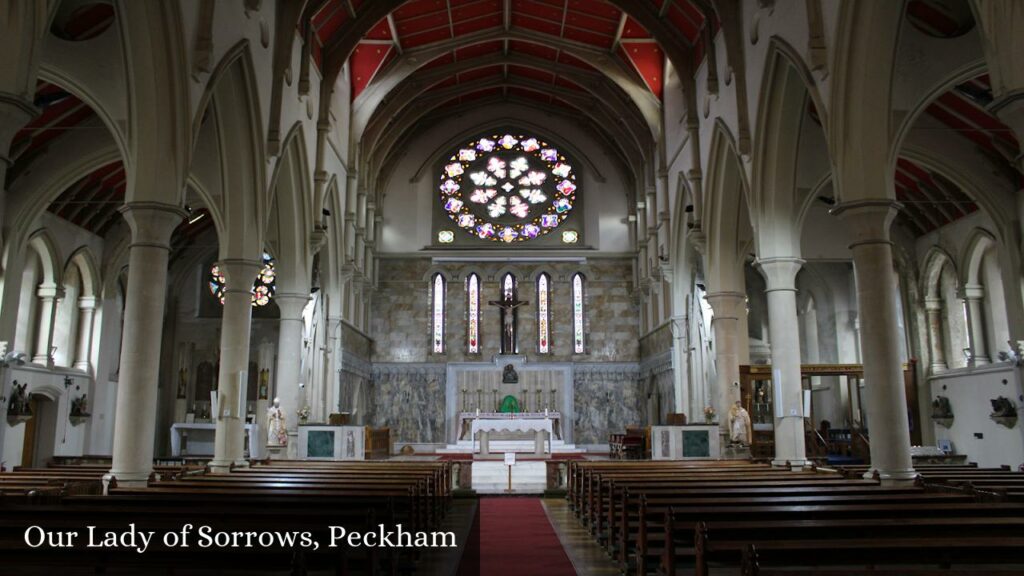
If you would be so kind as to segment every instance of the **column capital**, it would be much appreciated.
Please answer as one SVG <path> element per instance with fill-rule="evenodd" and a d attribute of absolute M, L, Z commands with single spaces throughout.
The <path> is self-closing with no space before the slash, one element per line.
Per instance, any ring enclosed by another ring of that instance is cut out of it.
<path fill-rule="evenodd" d="M 795 291 L 795 277 L 805 262 L 802 258 L 791 257 L 770 257 L 766 258 L 758 258 L 753 265 L 758 268 L 766 280 L 767 286 L 766 293 L 779 290 Z"/>
<path fill-rule="evenodd" d="M 79 310 L 93 310 L 97 307 L 97 303 L 98 299 L 93 296 L 84 296 L 77 299 Z"/>
<path fill-rule="evenodd" d="M 176 228 L 187 218 L 188 214 L 183 208 L 174 204 L 144 201 L 128 202 L 119 209 L 129 225 L 132 232 L 132 247 L 139 246 L 145 246 L 169 250 L 169 243 L 171 235 Z"/>
<path fill-rule="evenodd" d="M 48 299 L 57 299 L 62 298 L 64 294 L 64 290 L 57 286 L 52 284 L 43 284 L 38 286 L 36 294 L 39 298 Z"/>
<path fill-rule="evenodd" d="M 712 308 L 716 319 L 737 319 L 741 318 L 746 306 L 746 295 L 740 292 L 724 291 L 707 293 L 705 297 Z"/>
<path fill-rule="evenodd" d="M 941 311 L 943 303 L 942 298 L 927 297 L 924 299 L 925 309 L 927 311 L 934 312 Z"/>
<path fill-rule="evenodd" d="M 274 300 L 277 304 L 280 312 L 280 318 L 283 320 L 296 320 L 301 319 L 303 310 L 307 304 L 310 298 L 309 294 L 297 293 L 281 293 L 279 292 L 274 295 Z"/>
<path fill-rule="evenodd" d="M 965 300 L 980 300 L 984 298 L 984 286 L 977 284 L 965 284 L 960 291 L 960 296 Z"/>
<path fill-rule="evenodd" d="M 851 249 L 859 245 L 877 243 L 890 243 L 890 227 L 897 214 L 902 208 L 902 204 L 892 199 L 880 198 L 843 202 L 831 208 L 830 213 L 846 223 L 855 240 L 850 246 Z"/>
<path fill-rule="evenodd" d="M 225 293 L 242 292 L 249 293 L 252 289 L 252 285 L 262 267 L 262 263 L 258 260 L 252 260 L 241 258 L 229 258 L 218 261 L 216 264 L 225 277 L 226 281 Z"/>

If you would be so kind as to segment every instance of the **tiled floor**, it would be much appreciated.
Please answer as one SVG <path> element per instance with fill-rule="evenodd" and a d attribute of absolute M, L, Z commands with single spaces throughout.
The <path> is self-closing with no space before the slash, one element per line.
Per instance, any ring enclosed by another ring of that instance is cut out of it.
<path fill-rule="evenodd" d="M 544 498 L 542 504 L 546 513 L 574 567 L 580 576 L 619 576 L 621 573 L 602 548 L 598 546 L 590 534 L 579 523 L 568 506 L 568 502 L 564 499 L 558 498 Z"/>

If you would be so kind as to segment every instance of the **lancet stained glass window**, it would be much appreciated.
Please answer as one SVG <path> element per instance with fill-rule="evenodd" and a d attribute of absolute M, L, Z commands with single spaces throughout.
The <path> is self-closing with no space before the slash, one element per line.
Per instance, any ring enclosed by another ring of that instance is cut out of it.
<path fill-rule="evenodd" d="M 251 300 L 254 307 L 264 306 L 269 304 L 275 293 L 276 277 L 275 262 L 269 253 L 264 252 L 262 256 L 262 266 L 253 284 L 251 291 Z M 215 263 L 211 268 L 208 283 L 211 294 L 223 305 L 224 297 L 227 286 L 227 281 L 225 275 Z"/>
<path fill-rule="evenodd" d="M 577 177 L 573 167 L 557 148 L 533 136 L 507 134 L 496 134 L 466 143 L 451 156 L 442 170 L 439 182 L 440 200 L 446 214 L 462 230 L 481 239 L 506 243 L 523 242 L 546 234 L 559 226 L 568 216 L 574 205 L 578 191 Z"/>
<path fill-rule="evenodd" d="M 467 279 L 467 310 L 468 314 L 467 323 L 467 349 L 468 353 L 473 354 L 479 353 L 480 349 L 479 336 L 479 325 L 480 313 L 479 309 L 480 301 L 480 295 L 479 276 L 473 272 Z"/>
<path fill-rule="evenodd" d="M 550 353 L 549 299 L 549 277 L 546 273 L 542 273 L 538 276 L 537 283 L 537 311 L 538 317 L 537 321 L 538 331 L 538 352 L 542 354 Z"/>
<path fill-rule="evenodd" d="M 572 283 L 573 313 L 574 345 L 574 353 L 581 354 L 585 353 L 585 317 L 584 302 L 585 298 L 584 289 L 584 278 L 582 274 L 578 273 L 573 276 Z"/>
<path fill-rule="evenodd" d="M 445 306 L 445 280 L 441 273 L 436 273 L 433 277 L 432 281 L 431 296 L 431 308 L 432 312 L 431 319 L 432 345 L 432 352 L 439 354 L 444 353 L 444 328 Z"/>

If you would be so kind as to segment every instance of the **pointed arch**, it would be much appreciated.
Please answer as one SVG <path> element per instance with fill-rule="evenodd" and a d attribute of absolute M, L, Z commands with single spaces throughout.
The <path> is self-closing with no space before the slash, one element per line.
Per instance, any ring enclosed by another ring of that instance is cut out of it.
<path fill-rule="evenodd" d="M 264 245 L 267 206 L 265 156 L 265 143 L 260 117 L 259 93 L 248 40 L 242 40 L 229 50 L 215 68 L 200 99 L 192 124 L 192 150 L 196 149 L 199 142 L 200 129 L 209 114 L 218 134 L 217 149 L 220 159 L 220 183 L 223 194 L 219 199 L 207 198 L 208 208 L 218 212 L 214 219 L 223 222 L 223 232 L 219 234 L 220 258 L 241 258 L 258 261 Z"/>
<path fill-rule="evenodd" d="M 92 253 L 91 249 L 87 246 L 82 246 L 74 252 L 68 260 L 65 270 L 73 266 L 77 268 L 82 282 L 83 292 L 82 296 L 87 297 L 98 297 L 100 293 L 101 282 L 95 258 Z"/>
<path fill-rule="evenodd" d="M 56 244 L 47 230 L 41 229 L 32 233 L 29 237 L 29 247 L 35 250 L 39 257 L 41 262 L 43 275 L 40 284 L 45 285 L 59 286 L 62 282 L 64 267 Z"/>
<path fill-rule="evenodd" d="M 270 198 L 268 204 L 271 208 L 266 215 L 267 219 L 264 223 L 266 231 L 266 241 L 274 250 L 283 291 L 298 293 L 308 292 L 311 252 L 310 240 L 314 230 L 314 216 L 312 212 L 313 193 L 302 123 L 297 121 L 288 132 L 283 142 L 282 151 L 270 181 Z"/>
<path fill-rule="evenodd" d="M 979 277 L 981 269 L 982 261 L 987 251 L 996 246 L 996 237 L 990 232 L 981 228 L 976 228 L 970 232 L 967 243 L 965 244 L 961 258 L 962 265 L 959 278 L 961 285 L 974 285 L 981 284 Z"/>
<path fill-rule="evenodd" d="M 822 105 L 811 76 L 794 50 L 781 39 L 773 36 L 769 45 L 761 89 L 754 146 L 750 208 L 757 221 L 758 257 L 798 257 L 800 253 L 800 228 L 796 225 L 804 203 L 798 181 L 801 144 L 808 118 L 808 105 L 821 111 Z"/>
<path fill-rule="evenodd" d="M 940 281 L 943 268 L 948 265 L 953 271 L 956 278 L 960 278 L 954 258 L 944 249 L 937 246 L 932 246 L 928 251 L 925 257 L 921 278 L 921 293 L 925 295 L 925 298 L 934 299 L 940 298 Z"/>
<path fill-rule="evenodd" d="M 733 138 L 723 122 L 716 120 L 712 136 L 708 166 L 707 191 L 705 195 L 703 222 L 707 234 L 705 255 L 706 259 L 706 280 L 709 286 L 709 292 L 726 291 L 743 292 L 744 281 L 743 266 L 746 252 L 753 246 L 755 237 L 754 223 L 750 219 L 748 188 Z"/>

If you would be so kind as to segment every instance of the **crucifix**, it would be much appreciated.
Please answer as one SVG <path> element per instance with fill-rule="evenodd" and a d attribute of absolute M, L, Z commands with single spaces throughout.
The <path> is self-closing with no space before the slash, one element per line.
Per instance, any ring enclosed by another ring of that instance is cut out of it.
<path fill-rule="evenodd" d="M 517 311 L 518 307 L 528 304 L 528 302 L 519 300 L 516 293 L 515 282 L 511 274 L 507 274 L 503 280 L 502 296 L 501 300 L 489 301 L 488 304 L 499 307 L 501 320 L 502 332 L 500 354 L 507 355 L 516 354 L 518 350 L 517 341 L 517 322 L 518 316 Z"/>

